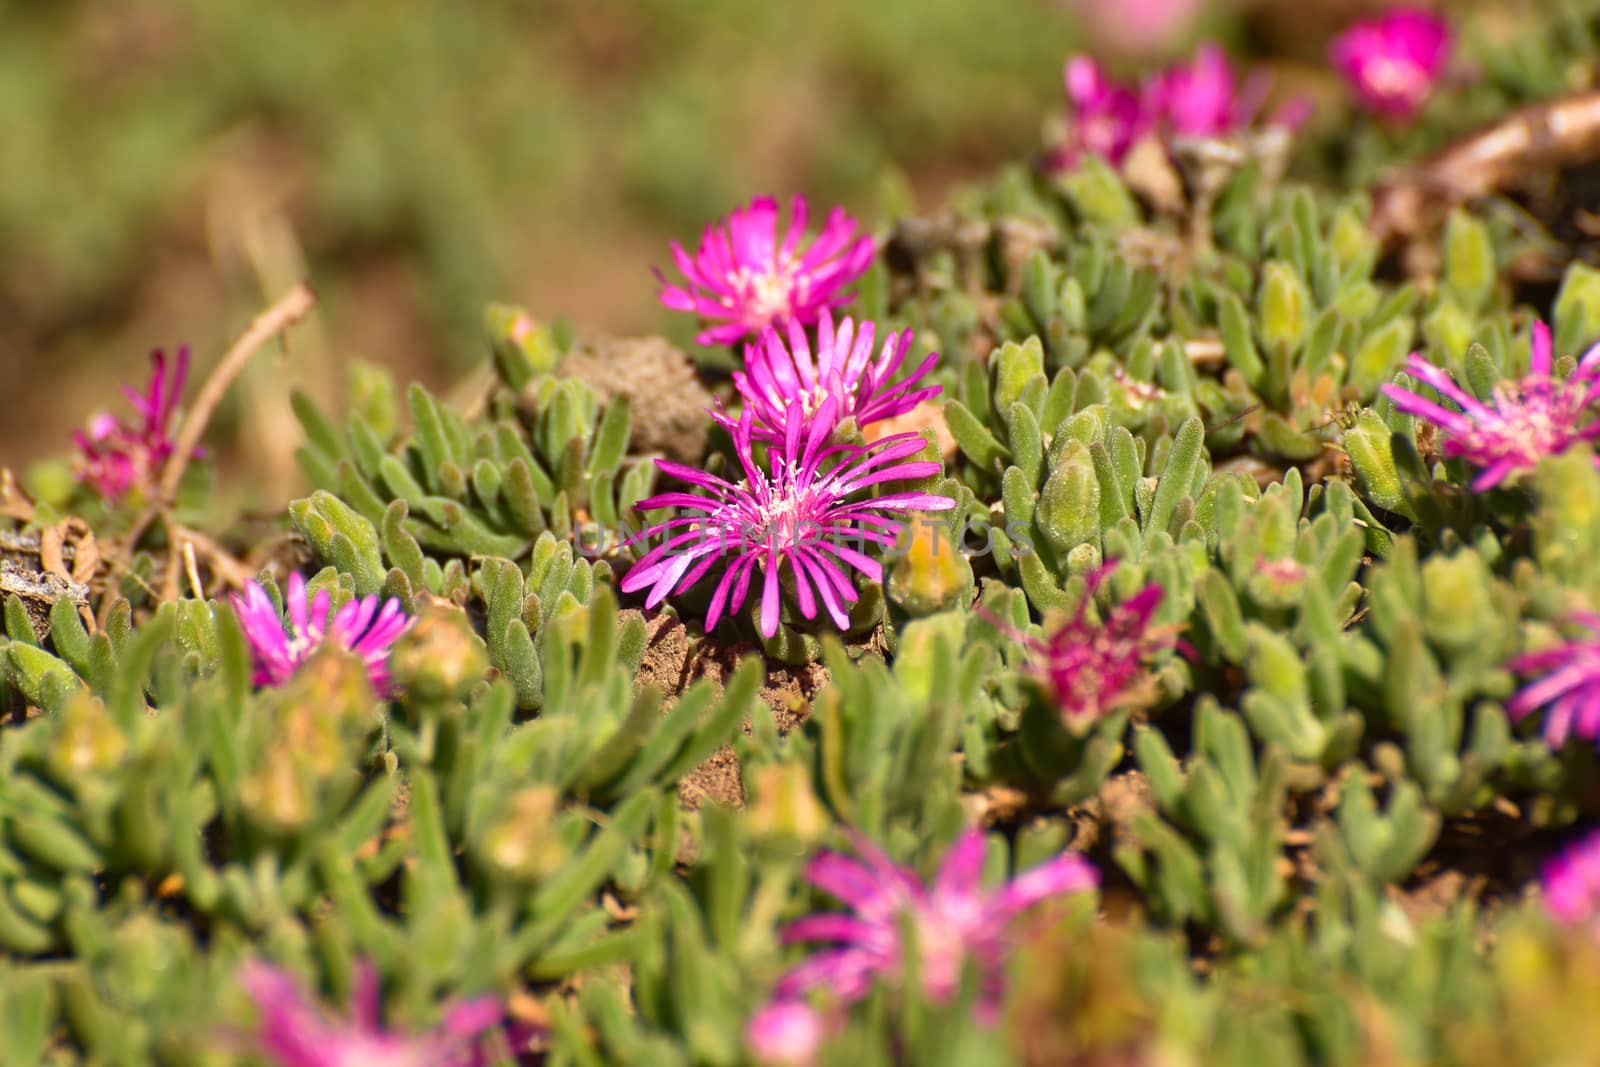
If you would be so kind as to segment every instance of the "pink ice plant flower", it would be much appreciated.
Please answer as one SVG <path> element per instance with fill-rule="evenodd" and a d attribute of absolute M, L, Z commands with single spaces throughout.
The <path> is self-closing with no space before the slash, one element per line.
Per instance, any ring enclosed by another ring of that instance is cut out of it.
<path fill-rule="evenodd" d="M 800 248 L 808 215 L 806 198 L 796 195 L 791 202 L 790 225 L 780 245 L 778 238 L 779 205 L 775 198 L 761 197 L 705 230 L 697 253 L 692 259 L 678 242 L 671 243 L 673 258 L 687 285 L 663 284 L 659 299 L 668 308 L 693 312 L 712 324 L 696 338 L 704 345 L 732 343 L 792 320 L 806 326 L 816 322 L 823 309 L 848 303 L 846 289 L 868 269 L 876 252 L 876 243 L 870 235 L 856 236 L 858 223 L 837 206 L 829 213 L 819 234 L 807 249 Z"/>
<path fill-rule="evenodd" d="M 755 437 L 772 441 L 781 435 L 791 405 L 808 417 L 815 415 L 827 398 L 835 399 L 839 419 L 854 418 L 858 426 L 898 416 L 940 393 L 939 385 L 913 388 L 931 371 L 939 356 L 931 352 L 909 375 L 895 381 L 914 337 L 911 329 L 886 335 L 875 358 L 876 324 L 866 320 L 858 326 L 847 316 L 835 327 L 831 312 L 824 308 L 818 327 L 815 356 L 804 329 L 793 319 L 787 325 L 787 344 L 775 328 L 767 328 L 757 344 L 745 346 L 744 369 L 732 374 L 746 409 L 754 413 Z M 718 419 L 731 428 L 737 420 L 719 413 Z"/>
<path fill-rule="evenodd" d="M 850 913 L 817 913 L 790 924 L 781 935 L 784 943 L 826 942 L 831 944 L 786 972 L 775 986 L 773 1004 L 794 1003 L 818 987 L 828 989 L 843 1004 L 863 999 L 876 979 L 900 980 L 906 953 L 901 931 L 907 926 L 913 931 L 922 993 L 934 1003 L 950 1002 L 959 991 L 968 961 L 977 965 L 980 982 L 976 1012 L 979 1023 L 990 1024 L 998 1018 L 1014 921 L 1026 910 L 1047 899 L 1095 889 L 1099 872 L 1078 854 L 1066 853 L 1031 869 L 997 889 L 985 890 L 981 884 L 984 861 L 984 834 L 974 828 L 963 833 L 949 849 L 931 885 L 924 885 L 911 870 L 895 865 L 879 847 L 858 834 L 852 838 L 859 859 L 827 850 L 813 858 L 805 875 L 811 883 L 849 905 Z"/>
<path fill-rule="evenodd" d="M 1449 374 L 1413 352 L 1403 369 L 1409 376 L 1426 385 L 1461 409 L 1456 412 L 1409 389 L 1392 383 L 1381 388 L 1398 410 L 1430 421 L 1444 431 L 1443 452 L 1448 457 L 1460 457 L 1483 469 L 1470 485 L 1474 491 L 1487 491 L 1515 475 L 1531 472 L 1542 458 L 1562 453 L 1575 444 L 1600 436 L 1600 421 L 1591 410 L 1600 393 L 1600 343 L 1590 348 L 1578 361 L 1574 373 L 1562 382 L 1552 378 L 1552 334 L 1542 321 L 1533 326 L 1530 372 L 1519 380 L 1499 382 L 1487 404 L 1462 389 Z"/>
<path fill-rule="evenodd" d="M 1097 155 L 1113 165 L 1120 165 L 1130 149 L 1142 138 L 1152 134 L 1168 144 L 1175 138 L 1222 139 L 1246 133 L 1255 124 L 1270 87 L 1270 76 L 1256 71 L 1241 84 L 1224 51 L 1213 42 L 1202 45 L 1190 62 L 1177 64 L 1147 79 L 1139 90 L 1113 80 L 1093 58 L 1081 55 L 1070 57 L 1064 71 L 1069 107 L 1069 136 L 1046 157 L 1046 167 L 1054 172 L 1074 169 L 1085 155 Z M 1267 118 L 1266 126 L 1296 129 L 1309 114 L 1309 103 L 1299 98 L 1289 101 Z"/>
<path fill-rule="evenodd" d="M 1241 85 L 1224 51 L 1212 42 L 1200 46 L 1191 62 L 1176 64 L 1145 82 L 1143 105 L 1148 121 L 1166 137 L 1222 139 L 1247 131 L 1255 121 L 1269 90 L 1270 76 L 1263 71 L 1253 72 Z M 1286 104 L 1266 120 L 1269 126 L 1297 127 L 1309 113 L 1307 103 L 1297 100 Z"/>
<path fill-rule="evenodd" d="M 1045 639 L 1016 634 L 1034 655 L 1034 671 L 1048 683 L 1069 723 L 1088 722 L 1148 699 L 1150 687 L 1148 664 L 1153 657 L 1174 648 L 1188 653 L 1188 646 L 1178 637 L 1179 627 L 1150 625 L 1165 593 L 1158 583 L 1148 583 L 1131 598 L 1114 606 L 1101 622 L 1092 621 L 1087 613 L 1098 589 L 1118 564 L 1114 559 L 1087 573 L 1085 591 L 1070 617 L 1055 627 Z"/>
<path fill-rule="evenodd" d="M 1571 615 L 1568 621 L 1586 631 L 1588 635 L 1549 648 L 1519 655 L 1506 664 L 1514 672 L 1540 676 L 1516 693 L 1506 707 L 1512 721 L 1520 721 L 1540 709 L 1544 709 L 1543 736 L 1552 749 L 1561 747 L 1571 735 L 1590 743 L 1600 743 L 1600 615 L 1584 612 Z"/>
<path fill-rule="evenodd" d="M 1119 165 L 1130 149 L 1148 129 L 1149 124 L 1137 90 L 1113 80 L 1095 59 L 1084 54 L 1069 57 L 1064 67 L 1063 77 L 1069 109 L 1067 137 L 1046 158 L 1045 165 L 1050 171 L 1063 172 L 1075 169 L 1086 155 L 1097 156 L 1113 166 Z"/>
<path fill-rule="evenodd" d="M 860 550 L 868 543 L 892 546 L 903 526 L 892 513 L 949 510 L 956 504 L 947 497 L 912 491 L 856 498 L 858 491 L 887 482 L 927 477 L 940 472 L 940 462 L 910 460 L 926 446 L 921 434 L 909 433 L 886 436 L 866 446 L 830 442 L 838 421 L 838 400 L 830 394 L 813 416 L 794 405 L 783 412 L 783 436 L 769 448 L 766 470 L 755 461 L 753 411 L 746 410 L 730 430 L 744 479 L 736 484 L 710 473 L 657 458 L 658 469 L 708 493 L 667 492 L 637 503 L 638 511 L 671 507 L 695 513 L 667 520 L 641 531 L 633 541 L 663 540 L 639 559 L 620 584 L 625 593 L 648 589 L 647 608 L 694 586 L 724 555 L 733 557 L 713 593 L 705 623 L 708 633 L 725 614 L 740 610 L 758 568 L 763 572 L 759 631 L 768 638 L 776 634 L 781 611 L 780 570 L 787 565 L 802 616 L 813 620 L 820 604 L 840 630 L 849 627 L 847 607 L 859 598 L 849 573 L 851 568 L 882 582 L 881 564 Z"/>
<path fill-rule="evenodd" d="M 1548 861 L 1543 869 L 1541 881 L 1546 910 L 1561 925 L 1585 928 L 1592 937 L 1600 941 L 1600 830 L 1590 833 Z"/>
<path fill-rule="evenodd" d="M 1432 94 L 1447 64 L 1453 38 L 1448 22 L 1426 9 L 1406 6 L 1394 8 L 1377 18 L 1355 24 L 1330 45 L 1330 60 L 1346 79 L 1363 106 L 1375 113 L 1400 121 L 1413 118 Z"/>
<path fill-rule="evenodd" d="M 757 1062 L 768 1067 L 809 1067 L 816 1062 L 816 1056 L 827 1034 L 828 1026 L 822 1015 L 808 1004 L 798 1000 L 777 1000 L 766 1005 L 751 1018 L 745 1033 L 746 1043 Z"/>
<path fill-rule="evenodd" d="M 321 590 L 308 603 L 305 579 L 298 573 L 289 576 L 286 603 L 289 624 L 287 630 L 270 597 L 257 582 L 246 587 L 243 596 L 233 595 L 232 602 L 253 655 L 255 685 L 276 686 L 282 684 L 325 643 L 331 642 L 362 658 L 375 691 L 384 696 L 392 693 L 387 660 L 393 644 L 411 624 L 396 597 L 382 603 L 376 594 L 347 601 L 330 619 L 331 599 L 328 589 Z"/>
<path fill-rule="evenodd" d="M 92 415 L 87 430 L 74 432 L 74 442 L 80 454 L 76 466 L 76 476 L 107 501 L 115 503 L 137 486 L 151 488 L 175 447 L 172 435 L 174 417 L 188 371 L 189 355 L 187 347 L 181 347 L 169 368 L 165 352 L 157 350 L 151 356 L 152 376 L 144 392 L 125 386 L 122 391 L 138 419 L 126 422 L 103 410 Z"/>
<path fill-rule="evenodd" d="M 365 962 L 356 965 L 349 1017 L 338 1014 L 311 998 L 289 974 L 257 960 L 242 965 L 238 980 L 255 1001 L 259 1012 L 258 1042 L 261 1051 L 279 1067 L 483 1067 L 491 1062 L 482 1037 L 503 1025 L 504 1009 L 497 997 L 482 997 L 464 1001 L 447 1010 L 438 1027 L 424 1033 L 409 1034 L 383 1028 L 380 1022 L 378 978 L 373 967 Z"/>

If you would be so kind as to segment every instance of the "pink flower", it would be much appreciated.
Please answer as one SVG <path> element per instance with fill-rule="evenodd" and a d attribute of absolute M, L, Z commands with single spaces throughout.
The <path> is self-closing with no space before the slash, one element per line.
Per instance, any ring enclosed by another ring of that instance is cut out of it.
<path fill-rule="evenodd" d="M 848 567 L 881 582 L 881 565 L 862 551 L 866 543 L 893 545 L 901 525 L 884 513 L 946 510 L 956 506 L 949 498 L 914 491 L 850 500 L 858 491 L 886 482 L 932 476 L 941 470 L 939 462 L 908 460 L 924 448 L 924 438 L 912 433 L 887 436 L 866 446 L 828 443 L 838 420 L 838 402 L 831 394 L 809 418 L 797 404 L 783 411 L 783 437 L 772 445 L 764 471 L 754 458 L 754 413 L 747 409 L 731 428 L 744 479 L 736 485 L 709 473 L 658 458 L 657 468 L 709 493 L 705 496 L 673 491 L 638 502 L 640 512 L 669 506 L 697 513 L 694 517 L 673 518 L 642 531 L 634 540 L 664 537 L 636 563 L 620 584 L 625 593 L 649 588 L 646 604 L 651 607 L 697 583 L 726 553 L 734 554 L 711 599 L 704 628 L 710 632 L 725 613 L 741 608 L 758 565 L 764 575 L 759 630 L 769 638 L 777 632 L 781 608 L 780 569 L 787 563 L 802 616 L 815 619 L 818 601 L 841 630 L 849 626 L 846 606 L 858 600 Z"/>
<path fill-rule="evenodd" d="M 1330 48 L 1330 57 L 1367 109 L 1387 117 L 1406 121 L 1416 114 L 1432 93 L 1445 68 L 1452 45 L 1452 34 L 1448 22 L 1427 10 L 1414 7 L 1397 7 L 1378 18 L 1357 23 L 1334 41 Z"/>
<path fill-rule="evenodd" d="M 1191 22 L 1204 4 L 1204 0 L 1121 0 L 1115 4 L 1102 0 L 1071 0 L 1071 5 L 1085 21 L 1096 40 L 1123 52 L 1142 52 L 1161 47 Z"/>
<path fill-rule="evenodd" d="M 1506 706 L 1512 721 L 1519 721 L 1541 708 L 1545 709 L 1543 737 L 1551 748 L 1558 748 L 1572 735 L 1591 743 L 1600 743 L 1600 615 L 1576 612 L 1569 621 L 1589 631 L 1589 636 L 1539 651 L 1522 654 L 1512 659 L 1506 666 L 1519 673 L 1544 675 L 1520 690 Z"/>
<path fill-rule="evenodd" d="M 1561 382 L 1552 378 L 1552 345 L 1550 331 L 1543 322 L 1534 323 L 1530 373 L 1519 380 L 1498 383 L 1487 405 L 1458 386 L 1450 375 L 1413 352 L 1404 371 L 1460 407 L 1454 412 L 1404 387 L 1388 383 L 1381 390 L 1400 411 L 1429 420 L 1445 431 L 1444 455 L 1463 458 L 1484 469 L 1471 484 L 1476 492 L 1494 487 L 1513 475 L 1531 472 L 1542 458 L 1562 453 L 1576 443 L 1600 437 L 1600 422 L 1590 409 L 1600 393 L 1600 343 L 1587 350 L 1570 377 Z"/>
<path fill-rule="evenodd" d="M 811 1067 L 826 1035 L 826 1026 L 821 1016 L 805 1002 L 790 1000 L 775 1000 L 752 1017 L 746 1028 L 746 1042 L 756 1060 L 767 1067 Z"/>
<path fill-rule="evenodd" d="M 805 326 L 815 322 L 824 308 L 842 305 L 849 300 L 843 291 L 869 268 L 877 247 L 871 236 L 854 237 L 858 224 L 839 207 L 830 212 L 818 237 L 803 253 L 799 247 L 808 214 L 805 197 L 793 197 L 790 227 L 780 247 L 777 238 L 779 206 L 773 197 L 756 198 L 747 209 L 734 211 L 723 223 L 706 228 L 697 255 L 692 259 L 676 241 L 671 244 L 674 260 L 688 285 L 663 285 L 659 298 L 666 307 L 693 312 L 714 324 L 696 338 L 702 345 L 733 343 L 753 333 L 794 320 Z"/>
<path fill-rule="evenodd" d="M 1148 583 L 1136 595 L 1112 608 L 1104 622 L 1090 622 L 1087 613 L 1096 591 L 1116 567 L 1115 559 L 1086 574 L 1086 589 L 1071 618 L 1053 630 L 1047 639 L 1025 638 L 1041 662 L 1038 669 L 1052 687 L 1069 722 L 1088 721 L 1148 699 L 1147 660 L 1159 653 L 1175 647 L 1186 648 L 1177 635 L 1177 626 L 1154 627 L 1149 624 L 1165 592 L 1158 584 Z"/>
<path fill-rule="evenodd" d="M 1600 939 L 1600 832 L 1592 832 L 1548 862 L 1543 870 L 1542 881 L 1546 909 L 1559 924 L 1585 928 L 1590 936 Z"/>
<path fill-rule="evenodd" d="M 422 1034 L 406 1034 L 383 1029 L 379 1021 L 379 991 L 376 973 L 368 963 L 357 965 L 349 1019 L 343 1018 L 310 999 L 290 975 L 257 960 L 242 965 L 238 979 L 254 999 L 260 1014 L 258 1038 L 261 1051 L 280 1067 L 480 1067 L 489 1063 L 481 1036 L 501 1026 L 504 1008 L 495 997 L 478 998 L 458 1004 L 446 1012 L 438 1027 Z"/>
<path fill-rule="evenodd" d="M 1270 77 L 1263 71 L 1252 73 L 1241 87 L 1223 49 L 1212 42 L 1201 46 L 1190 64 L 1176 64 L 1145 83 L 1143 104 L 1146 116 L 1167 137 L 1221 139 L 1245 132 L 1254 122 L 1269 89 Z M 1295 128 L 1306 118 L 1307 104 L 1292 100 L 1267 120 L 1267 125 Z"/>
<path fill-rule="evenodd" d="M 76 465 L 77 477 L 107 501 L 115 503 L 136 486 L 151 488 L 175 446 L 171 436 L 173 418 L 188 370 L 189 354 L 186 346 L 179 349 L 169 377 L 165 353 L 157 349 L 150 358 L 153 368 L 150 383 L 143 394 L 125 385 L 122 392 L 138 417 L 137 423 L 125 423 L 108 412 L 97 412 L 90 418 L 88 432 L 76 431 L 73 439 L 81 455 Z"/>
<path fill-rule="evenodd" d="M 753 411 L 756 437 L 771 440 L 781 435 L 787 411 L 794 405 L 807 417 L 814 415 L 828 397 L 835 400 L 840 419 L 854 418 L 859 426 L 903 414 L 940 392 L 940 386 L 911 389 L 930 372 L 939 355 L 930 353 L 910 375 L 895 381 L 913 337 L 911 329 L 886 336 L 876 360 L 873 356 L 876 324 L 862 321 L 859 330 L 848 316 L 835 328 L 830 311 L 824 308 L 818 328 L 817 352 L 814 358 L 804 329 L 793 319 L 787 325 L 788 345 L 772 327 L 765 330 L 758 344 L 745 346 L 745 369 L 732 375 L 747 410 Z M 736 420 L 721 414 L 718 419 L 731 428 Z"/>
<path fill-rule="evenodd" d="M 1114 166 L 1119 165 L 1130 148 L 1148 129 L 1148 121 L 1137 92 L 1111 79 L 1092 56 L 1079 55 L 1068 58 L 1063 73 L 1069 110 L 1067 138 L 1046 157 L 1046 168 L 1059 173 L 1074 169 L 1085 155 L 1097 156 Z"/>
<path fill-rule="evenodd" d="M 847 1004 L 865 997 L 875 979 L 899 980 L 905 952 L 901 941 L 902 923 L 909 916 L 924 995 L 936 1002 L 949 1002 L 957 993 L 969 959 L 977 965 L 981 980 L 978 1020 L 987 1023 L 996 1019 L 1004 991 L 1004 972 L 1013 920 L 1044 899 L 1093 889 L 1098 883 L 1097 871 L 1079 855 L 1066 853 L 1024 873 L 996 890 L 984 890 L 980 884 L 984 858 L 984 834 L 975 828 L 962 834 L 949 850 L 931 886 L 925 886 L 912 871 L 895 865 L 876 845 L 858 834 L 853 841 L 859 860 L 830 851 L 817 855 L 808 866 L 807 880 L 850 906 L 851 913 L 819 913 L 794 922 L 782 934 L 785 943 L 822 941 L 833 944 L 792 968 L 775 985 L 775 1002 L 792 1002 L 814 988 L 826 987 Z"/>
<path fill-rule="evenodd" d="M 379 608 L 379 596 L 373 595 L 348 601 L 329 619 L 331 599 L 328 589 L 320 590 L 308 605 L 305 580 L 295 572 L 289 576 L 286 604 L 290 624 L 287 632 L 271 599 L 257 582 L 249 585 L 242 596 L 234 595 L 231 599 L 252 652 L 255 667 L 254 684 L 277 686 L 288 680 L 324 643 L 330 640 L 364 660 L 373 688 L 381 695 L 390 695 L 388 657 L 392 645 L 410 624 L 397 598 L 391 598 Z"/>
<path fill-rule="evenodd" d="M 1154 134 L 1168 144 L 1175 138 L 1225 139 L 1251 130 L 1268 92 L 1270 77 L 1263 72 L 1253 73 L 1241 87 L 1224 52 L 1215 44 L 1202 45 L 1191 63 L 1175 65 L 1147 80 L 1139 92 L 1110 79 L 1095 60 L 1086 56 L 1072 56 L 1065 67 L 1070 123 L 1068 138 L 1045 159 L 1047 168 L 1054 171 L 1072 170 L 1085 154 L 1096 154 L 1116 166 L 1143 136 Z M 1268 127 L 1297 128 L 1309 114 L 1309 103 L 1299 98 L 1285 104 L 1265 120 Z"/>

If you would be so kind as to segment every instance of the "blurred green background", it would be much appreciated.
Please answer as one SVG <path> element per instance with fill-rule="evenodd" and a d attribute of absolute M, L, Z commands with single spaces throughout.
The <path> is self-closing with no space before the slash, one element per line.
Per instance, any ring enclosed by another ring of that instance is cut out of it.
<path fill-rule="evenodd" d="M 935 206 L 949 185 L 1037 151 L 1044 122 L 1061 110 L 1060 63 L 1085 40 L 1073 3 L 1104 15 L 1113 0 L 823 0 L 802 4 L 738 0 L 489 0 L 247 3 L 243 0 L 0 0 L 0 173 L 0 373 L 25 403 L 0 420 L 0 463 L 15 466 L 61 448 L 91 409 L 116 402 L 115 382 L 142 379 L 149 349 L 189 342 L 202 373 L 252 313 L 301 275 L 310 277 L 323 300 L 315 322 L 296 331 L 288 355 L 264 352 L 226 422 L 268 471 L 264 495 L 287 490 L 293 441 L 286 382 L 336 400 L 349 358 L 371 359 L 438 386 L 457 376 L 485 351 L 478 329 L 483 304 L 500 299 L 601 330 L 690 332 L 691 324 L 657 309 L 649 267 L 669 263 L 666 240 L 696 241 L 701 225 L 760 192 L 801 192 L 869 214 L 886 173 L 902 174 L 921 207 Z M 1207 25 L 1179 30 L 1169 45 L 1233 24 L 1214 10 Z M 1356 4 L 1321 0 L 1331 21 L 1353 12 Z"/>

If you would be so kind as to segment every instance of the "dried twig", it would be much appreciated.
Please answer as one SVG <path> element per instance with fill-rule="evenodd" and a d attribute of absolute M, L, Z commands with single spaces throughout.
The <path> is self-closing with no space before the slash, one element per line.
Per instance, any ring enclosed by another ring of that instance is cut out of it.
<path fill-rule="evenodd" d="M 195 551 L 205 558 L 208 567 L 228 588 L 241 589 L 253 579 L 249 567 L 215 540 L 204 534 L 187 527 L 175 525 L 171 528 L 174 539 L 185 544 L 186 562 Z"/>
<path fill-rule="evenodd" d="M 308 315 L 318 298 L 303 281 L 270 308 L 256 316 L 205 381 L 179 429 L 172 451 L 149 503 L 130 528 L 111 545 L 108 554 L 107 596 L 101 599 L 101 625 L 109 614 L 120 579 L 128 570 L 136 544 L 160 514 L 171 520 L 171 508 L 187 468 L 222 397 L 261 346 Z M 174 540 L 170 571 L 178 566 L 178 546 Z M 176 577 L 168 573 L 167 587 L 176 598 Z M 201 550 L 205 550 L 198 537 L 189 536 Z"/>
<path fill-rule="evenodd" d="M 205 600 L 205 592 L 199 576 L 197 561 L 193 542 L 189 540 L 183 540 L 183 556 L 185 572 L 190 584 L 190 589 L 194 600 Z"/>
<path fill-rule="evenodd" d="M 10 468 L 0 468 L 0 516 L 13 518 L 24 523 L 32 522 L 34 515 L 34 508 L 32 503 L 16 484 L 15 476 Z"/>
<path fill-rule="evenodd" d="M 1410 166 L 1384 184 L 1375 192 L 1372 230 L 1386 243 L 1416 238 L 1450 207 L 1501 191 L 1526 177 L 1579 163 L 1600 155 L 1600 89 L 1574 94 L 1518 110 Z"/>
<path fill-rule="evenodd" d="M 306 283 L 299 283 L 274 305 L 258 316 L 229 350 L 202 386 L 192 408 L 184 418 L 158 488 L 157 502 L 159 506 L 169 506 L 213 413 L 231 384 L 257 350 L 275 335 L 304 318 L 315 304 L 315 295 Z"/>
<path fill-rule="evenodd" d="M 175 439 L 174 449 L 162 470 L 161 478 L 147 507 L 116 545 L 113 563 L 114 575 L 124 569 L 139 539 L 156 517 L 170 511 L 182 478 L 212 416 L 227 390 L 254 354 L 271 338 L 305 317 L 315 304 L 315 295 L 306 283 L 299 283 L 276 303 L 256 317 L 225 355 L 203 384 L 190 411 L 184 417 Z"/>

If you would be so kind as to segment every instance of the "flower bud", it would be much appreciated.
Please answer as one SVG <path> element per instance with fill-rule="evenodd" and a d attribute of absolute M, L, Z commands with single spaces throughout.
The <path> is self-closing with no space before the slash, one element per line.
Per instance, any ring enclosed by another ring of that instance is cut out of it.
<path fill-rule="evenodd" d="M 817 841 L 828 827 L 828 819 L 814 793 L 808 768 L 798 763 L 767 764 L 755 769 L 751 777 L 751 799 L 746 811 L 746 822 L 752 833 L 760 837 L 786 838 L 805 843 Z"/>
<path fill-rule="evenodd" d="M 929 614 L 964 600 L 974 584 L 971 567 L 946 524 L 938 521 L 913 520 L 902 534 L 902 539 L 909 537 L 909 544 L 895 562 L 889 576 L 889 597 L 909 613 L 915 615 Z"/>
<path fill-rule="evenodd" d="M 327 775 L 353 764 L 357 749 L 380 723 L 378 700 L 362 660 L 331 643 L 318 651 L 287 683 L 265 694 L 263 700 L 275 740 L 287 746 L 318 775 Z"/>
<path fill-rule="evenodd" d="M 390 657 L 390 672 L 394 683 L 412 702 L 447 703 L 464 698 L 473 685 L 483 678 L 489 667 L 488 655 L 483 641 L 473 632 L 463 611 L 447 603 L 434 602 L 421 612 L 406 634 L 396 643 Z"/>
<path fill-rule="evenodd" d="M 537 375 L 552 370 L 559 354 L 548 329 L 538 324 L 522 309 L 496 304 L 488 309 L 486 320 L 492 351 L 502 379 L 514 390 L 519 391 Z"/>
<path fill-rule="evenodd" d="M 240 784 L 240 802 L 249 818 L 267 832 L 282 836 L 291 835 L 305 826 L 316 807 L 316 775 L 290 746 L 279 744 L 264 752 L 261 766 Z"/>
<path fill-rule="evenodd" d="M 80 689 L 69 700 L 61 712 L 57 733 L 48 755 L 55 771 L 65 779 L 105 771 L 119 764 L 126 750 L 126 740 L 100 699 L 86 689 Z"/>
<path fill-rule="evenodd" d="M 503 799 L 498 815 L 483 836 L 482 855 L 492 869 L 513 880 L 533 882 L 548 876 L 560 868 L 567 858 L 567 851 L 557 832 L 555 821 L 559 808 L 559 793 L 547 784 L 524 787 Z"/>

